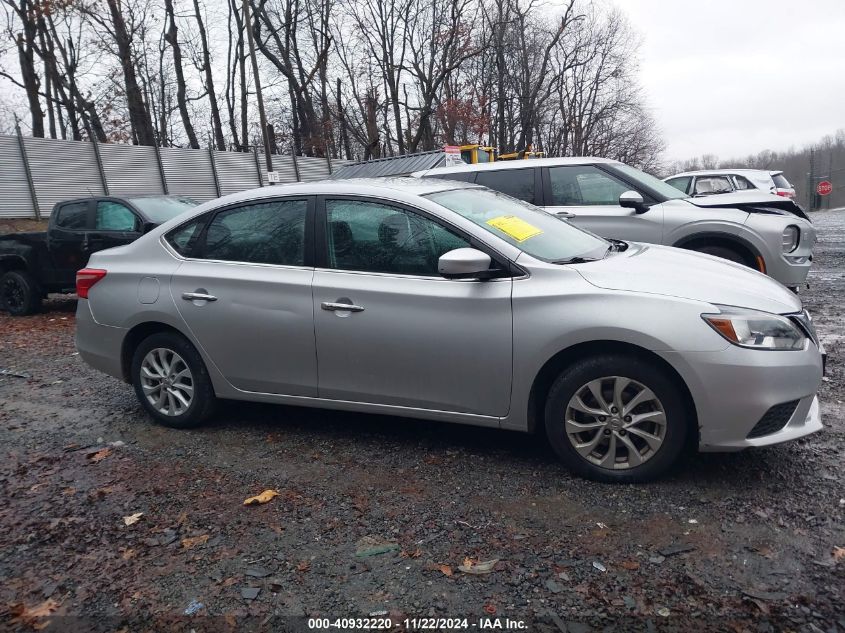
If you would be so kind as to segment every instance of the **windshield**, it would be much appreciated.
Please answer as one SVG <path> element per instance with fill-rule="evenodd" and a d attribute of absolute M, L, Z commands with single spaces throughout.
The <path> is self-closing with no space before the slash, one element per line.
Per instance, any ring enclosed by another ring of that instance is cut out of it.
<path fill-rule="evenodd" d="M 165 222 L 198 205 L 198 202 L 190 198 L 181 196 L 144 196 L 146 197 L 127 198 L 130 202 L 143 212 L 151 222 L 160 224 Z"/>
<path fill-rule="evenodd" d="M 530 204 L 498 192 L 483 188 L 466 188 L 438 192 L 424 195 L 429 199 L 473 222 L 478 226 L 538 259 L 549 262 L 561 262 L 575 258 L 593 259 L 603 257 L 611 244 L 599 237 L 578 228 L 549 214 Z"/>
<path fill-rule="evenodd" d="M 652 190 L 666 199 L 680 199 L 689 197 L 688 195 L 669 184 L 653 176 L 633 167 L 619 163 L 608 164 L 608 168 L 618 173 L 629 180 L 641 185 L 648 189 Z"/>

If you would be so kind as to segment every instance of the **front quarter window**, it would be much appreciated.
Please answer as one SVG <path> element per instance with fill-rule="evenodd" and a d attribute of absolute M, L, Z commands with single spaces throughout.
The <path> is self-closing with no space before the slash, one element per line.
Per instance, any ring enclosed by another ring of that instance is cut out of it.
<path fill-rule="evenodd" d="M 532 205 L 492 190 L 479 188 L 464 188 L 425 194 L 428 199 L 469 220 L 479 227 L 536 258 L 548 262 L 560 262 L 574 258 L 594 259 L 602 257 L 608 251 L 609 243 L 602 238 L 582 230 L 543 211 Z"/>

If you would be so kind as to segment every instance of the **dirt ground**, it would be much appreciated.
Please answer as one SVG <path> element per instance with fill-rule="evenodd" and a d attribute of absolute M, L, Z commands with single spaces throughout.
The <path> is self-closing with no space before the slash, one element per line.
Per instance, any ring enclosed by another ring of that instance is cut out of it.
<path fill-rule="evenodd" d="M 843 406 L 845 373 L 845 212 L 822 212 L 813 217 L 821 233 L 809 289 L 803 294 L 829 353 L 828 373 L 820 393 L 826 431 L 793 444 L 740 453 L 697 455 L 668 479 L 644 486 L 603 485 L 576 479 L 535 438 L 507 432 L 384 417 L 239 403 L 226 404 L 209 427 L 187 433 L 154 425 L 142 412 L 130 387 L 85 367 L 73 346 L 75 301 L 65 297 L 51 300 L 40 315 L 16 320 L 0 314 L 0 620 L 12 631 L 50 624 L 47 630 L 308 630 L 308 617 L 453 618 L 457 623 L 420 620 L 407 628 L 483 628 L 485 623 L 521 622 L 530 631 L 845 631 L 845 501 Z M 468 557 L 473 564 L 498 559 L 488 574 L 471 574 L 458 570 Z M 244 499 L 270 488 L 280 495 L 265 505 L 243 506 Z"/>

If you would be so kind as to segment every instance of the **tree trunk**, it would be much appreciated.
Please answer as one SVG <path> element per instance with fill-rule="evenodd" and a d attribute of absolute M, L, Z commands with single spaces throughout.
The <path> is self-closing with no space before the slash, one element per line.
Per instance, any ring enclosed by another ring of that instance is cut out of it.
<path fill-rule="evenodd" d="M 195 15 L 199 30 L 202 49 L 203 63 L 203 68 L 205 75 L 205 85 L 211 108 L 213 132 L 218 150 L 223 151 L 226 149 L 225 139 L 223 133 L 221 119 L 214 84 L 211 63 L 211 59 L 205 27 L 201 14 L 199 0 L 194 0 Z"/>
<path fill-rule="evenodd" d="M 170 24 L 164 34 L 164 38 L 170 45 L 172 50 L 175 76 L 177 87 L 177 103 L 189 143 L 191 148 L 199 149 L 199 143 L 191 121 L 187 105 L 186 86 L 182 64 L 182 57 L 181 48 L 178 39 L 178 33 L 172 0 L 165 0 L 165 11 Z"/>
<path fill-rule="evenodd" d="M 153 146 L 156 142 L 153 125 L 139 85 L 132 53 L 132 40 L 127 28 L 120 6 L 120 0 L 106 0 L 109 8 L 113 27 L 113 34 L 118 51 L 118 56 L 124 76 L 124 80 L 127 104 L 134 137 L 137 144 Z"/>

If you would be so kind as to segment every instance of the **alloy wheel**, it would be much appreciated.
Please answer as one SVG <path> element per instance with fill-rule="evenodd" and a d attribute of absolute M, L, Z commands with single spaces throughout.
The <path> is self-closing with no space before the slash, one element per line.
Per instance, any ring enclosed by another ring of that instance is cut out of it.
<path fill-rule="evenodd" d="M 184 359 L 173 350 L 165 348 L 154 348 L 147 353 L 142 362 L 140 370 L 140 379 L 143 392 L 150 404 L 159 412 L 167 416 L 177 416 L 186 412 L 190 406 L 194 396 L 194 381 L 191 371 Z"/>
<path fill-rule="evenodd" d="M 597 466 L 610 469 L 627 469 L 639 466 L 655 456 L 661 448 L 666 435 L 667 421 L 664 407 L 654 392 L 645 385 L 632 379 L 619 376 L 608 376 L 592 380 L 577 389 L 567 404 L 564 422 L 567 437 L 575 451 L 585 460 Z"/>

